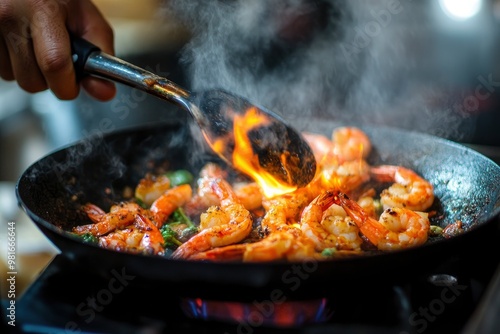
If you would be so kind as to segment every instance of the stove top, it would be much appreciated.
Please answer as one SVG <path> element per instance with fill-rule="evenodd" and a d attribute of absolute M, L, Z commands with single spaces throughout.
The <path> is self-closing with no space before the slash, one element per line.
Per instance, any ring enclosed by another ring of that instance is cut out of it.
<path fill-rule="evenodd" d="M 289 300 L 271 303 L 258 301 L 246 303 L 183 298 L 175 295 L 175 286 L 153 286 L 136 285 L 134 280 L 127 280 L 126 274 L 115 272 L 115 279 L 106 279 L 82 271 L 75 262 L 60 254 L 56 256 L 18 300 L 16 308 L 16 328 L 23 333 L 250 333 L 318 333 L 340 331 L 344 333 L 443 333 L 475 333 L 479 327 L 486 333 L 496 333 L 500 329 L 498 320 L 492 320 L 498 312 L 500 305 L 500 276 L 498 272 L 500 256 L 499 252 L 490 254 L 485 265 L 479 264 L 477 259 L 455 258 L 448 259 L 432 274 L 399 284 L 371 284 L 368 274 L 366 285 L 346 286 L 343 293 L 310 300 Z"/>

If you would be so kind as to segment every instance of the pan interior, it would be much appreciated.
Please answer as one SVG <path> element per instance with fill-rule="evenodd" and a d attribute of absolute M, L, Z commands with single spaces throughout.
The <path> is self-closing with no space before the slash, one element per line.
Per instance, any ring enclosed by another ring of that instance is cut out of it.
<path fill-rule="evenodd" d="M 193 138 L 188 124 L 173 124 L 127 130 L 84 140 L 57 151 L 40 160 L 27 169 L 18 182 L 17 193 L 21 205 L 35 222 L 59 231 L 66 231 L 77 225 L 91 222 L 78 208 L 88 201 L 106 209 L 121 199 L 125 187 L 133 188 L 146 173 L 160 170 L 181 168 L 189 170 L 196 175 L 203 165 L 210 160 L 225 164 L 207 150 L 199 139 Z M 373 165 L 384 164 L 402 165 L 414 170 L 432 183 L 435 188 L 436 200 L 431 210 L 436 210 L 437 214 L 431 223 L 443 226 L 461 219 L 467 230 L 490 220 L 500 212 L 500 167 L 480 154 L 465 147 L 436 137 L 389 128 L 360 126 L 371 137 L 373 149 L 368 162 Z M 333 128 L 342 125 L 331 122 L 313 122 L 309 120 L 299 129 L 330 135 Z"/>

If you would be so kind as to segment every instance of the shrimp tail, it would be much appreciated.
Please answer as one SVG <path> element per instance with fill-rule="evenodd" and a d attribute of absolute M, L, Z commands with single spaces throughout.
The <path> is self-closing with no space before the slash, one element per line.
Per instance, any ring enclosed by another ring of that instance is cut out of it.
<path fill-rule="evenodd" d="M 374 179 L 380 182 L 393 182 L 396 176 L 398 169 L 396 166 L 376 166 L 370 168 L 370 173 Z"/>
<path fill-rule="evenodd" d="M 217 248 L 202 252 L 196 253 L 189 257 L 189 260 L 193 260 L 222 261 L 239 261 L 243 260 L 244 255 L 246 251 L 247 245 L 245 244 L 236 244 Z"/>
<path fill-rule="evenodd" d="M 333 204 L 334 204 L 336 199 L 335 200 L 336 192 L 334 191 L 325 191 L 325 192 L 317 197 L 313 200 L 313 204 L 318 205 L 319 205 L 322 211 L 324 211 L 328 208 Z"/>
<path fill-rule="evenodd" d="M 153 222 L 143 214 L 138 213 L 135 218 L 134 225 L 140 230 L 144 231 L 144 235 L 141 240 L 140 247 L 147 251 L 151 252 L 154 254 L 160 254 L 164 252 L 163 246 L 164 240 L 162 234 Z"/>
<path fill-rule="evenodd" d="M 352 200 L 345 194 L 341 192 L 337 192 L 335 199 L 335 204 L 340 205 L 345 211 L 352 219 L 361 231 L 372 243 L 376 245 L 380 239 L 384 237 L 385 234 L 380 227 L 380 223 L 372 218 L 369 214 L 366 213 L 363 209 L 357 202 Z"/>
<path fill-rule="evenodd" d="M 83 205 L 82 209 L 87 215 L 94 223 L 98 223 L 106 213 L 105 211 L 96 205 L 95 204 L 88 203 L 84 205 Z"/>

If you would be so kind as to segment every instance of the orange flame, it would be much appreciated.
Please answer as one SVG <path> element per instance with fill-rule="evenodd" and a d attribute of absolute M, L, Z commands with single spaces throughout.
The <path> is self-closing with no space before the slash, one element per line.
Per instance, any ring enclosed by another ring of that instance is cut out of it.
<path fill-rule="evenodd" d="M 249 139 L 248 134 L 252 129 L 258 126 L 266 125 L 269 121 L 265 115 L 259 112 L 257 108 L 253 107 L 246 111 L 245 115 L 235 115 L 234 120 L 234 128 L 235 146 L 233 154 L 233 163 L 236 168 L 245 173 L 255 180 L 260 186 L 265 196 L 269 198 L 294 191 L 298 187 L 291 187 L 275 177 L 262 168 L 259 163 L 258 156 L 254 153 Z"/>

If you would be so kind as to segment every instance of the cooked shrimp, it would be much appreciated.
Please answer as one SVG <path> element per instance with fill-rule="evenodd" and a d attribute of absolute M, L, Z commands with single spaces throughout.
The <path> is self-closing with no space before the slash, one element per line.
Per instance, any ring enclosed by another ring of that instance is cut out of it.
<path fill-rule="evenodd" d="M 163 246 L 164 240 L 158 228 L 145 216 L 139 213 L 136 217 L 134 223 L 122 229 L 119 229 L 99 238 L 99 246 L 109 249 L 134 253 L 141 253 L 159 255 L 163 254 L 164 250 Z"/>
<path fill-rule="evenodd" d="M 255 262 L 287 260 L 302 260 L 314 258 L 320 258 L 320 254 L 315 251 L 314 246 L 310 241 L 302 237 L 299 229 L 295 228 L 288 228 L 290 229 L 274 232 L 265 238 L 256 242 L 230 245 L 223 247 L 216 248 L 203 252 L 198 253 L 189 258 L 193 260 L 230 261 Z"/>
<path fill-rule="evenodd" d="M 340 127 L 333 130 L 332 134 L 333 150 L 334 155 L 344 161 L 350 161 L 363 159 L 367 157 L 371 151 L 371 143 L 367 134 L 357 127 Z"/>
<path fill-rule="evenodd" d="M 335 199 L 336 204 L 339 204 L 354 221 L 357 225 L 364 236 L 380 250 L 394 250 L 407 248 L 423 244 L 427 241 L 430 228 L 430 224 L 427 213 L 422 212 L 418 212 L 403 208 L 396 207 L 387 209 L 383 212 L 378 221 L 367 215 L 357 203 L 349 198 L 343 193 L 336 192 Z"/>
<path fill-rule="evenodd" d="M 319 134 L 312 133 L 308 132 L 302 132 L 303 137 L 310 147 L 313 153 L 318 164 L 322 165 L 324 161 L 328 161 L 337 160 L 338 157 L 334 154 L 334 146 L 332 141 L 326 136 Z"/>
<path fill-rule="evenodd" d="M 205 178 L 212 179 L 217 178 L 226 179 L 228 175 L 227 171 L 225 171 L 219 164 L 212 162 L 208 162 L 210 163 L 205 164 L 199 173 L 199 178 Z"/>
<path fill-rule="evenodd" d="M 216 178 L 225 179 L 227 178 L 228 174 L 219 164 L 211 162 L 204 165 L 200 171 L 196 183 L 197 183 L 196 192 L 189 202 L 185 206 L 186 212 L 193 215 L 198 215 L 209 207 L 220 204 L 220 200 L 213 191 L 210 184 L 212 180 Z"/>
<path fill-rule="evenodd" d="M 140 245 L 142 240 L 144 236 L 144 232 L 139 229 L 132 224 L 126 227 L 112 232 L 106 235 L 99 238 L 99 246 L 105 248 L 112 250 L 119 251 L 134 253 L 141 253 Z"/>
<path fill-rule="evenodd" d="M 288 220 L 292 223 L 298 222 L 300 218 L 300 214 L 310 201 L 311 193 L 308 188 L 299 188 L 293 192 L 281 195 L 268 199 L 263 199 L 263 207 L 267 210 L 261 222 L 261 228 L 266 233 L 270 233 L 279 230 L 287 229 Z"/>
<path fill-rule="evenodd" d="M 349 127 L 341 127 L 334 130 L 332 134 L 332 140 L 322 135 L 305 132 L 304 137 L 312 148 L 319 166 L 319 172 L 320 178 L 312 181 L 311 184 L 321 184 L 321 188 L 325 190 L 333 188 L 339 189 L 346 192 L 353 190 L 369 180 L 370 176 L 369 171 L 369 165 L 364 159 L 369 153 L 371 149 L 371 144 L 366 134 L 357 128 Z"/>
<path fill-rule="evenodd" d="M 373 197 L 369 196 L 361 196 L 357 201 L 360 206 L 367 215 L 375 219 L 379 218 L 379 209 L 380 205 L 379 204 Z"/>
<path fill-rule="evenodd" d="M 345 250 L 359 250 L 362 240 L 358 235 L 359 230 L 355 224 L 340 206 L 333 204 L 335 197 L 335 192 L 327 191 L 314 199 L 304 210 L 301 219 L 300 224 L 303 235 L 311 240 L 315 245 L 317 251 L 321 251 L 327 248 L 333 248 Z"/>
<path fill-rule="evenodd" d="M 310 244 L 302 242 L 299 229 L 295 228 L 275 232 L 258 242 L 247 244 L 243 259 L 244 262 L 254 262 L 273 261 L 285 259 L 290 260 L 298 260 L 312 257 L 314 253 L 314 247 Z"/>
<path fill-rule="evenodd" d="M 266 235 L 265 239 L 252 243 L 238 244 L 212 249 L 195 255 L 190 259 L 207 260 L 240 260 L 245 262 L 258 261 L 270 261 L 284 259 L 301 258 L 303 259 L 314 254 L 314 247 L 306 241 L 301 243 L 301 230 L 288 223 L 288 219 L 292 222 L 297 221 L 301 212 L 308 201 L 308 193 L 305 187 L 297 190 L 292 194 L 285 194 L 269 199 L 264 199 L 263 204 L 267 211 L 261 222 L 261 229 Z"/>
<path fill-rule="evenodd" d="M 239 182 L 232 185 L 234 193 L 240 203 L 247 209 L 251 211 L 260 208 L 262 204 L 263 195 L 260 186 L 255 182 Z M 204 177 L 199 179 L 198 180 L 198 184 L 197 193 L 190 202 L 189 205 L 192 208 L 208 208 L 209 206 L 220 205 L 220 200 L 213 192 L 211 188 L 211 181 L 215 178 L 211 177 Z"/>
<path fill-rule="evenodd" d="M 334 203 L 334 195 L 332 191 L 327 191 L 317 197 L 304 209 L 300 220 L 300 224 L 303 234 L 314 242 L 319 250 L 330 247 L 335 247 L 335 237 L 326 232 L 321 225 L 321 223 L 324 211 Z"/>
<path fill-rule="evenodd" d="M 244 255 L 246 251 L 247 244 L 235 244 L 219 247 L 196 253 L 189 257 L 189 260 L 196 260 L 219 261 L 243 261 Z"/>
<path fill-rule="evenodd" d="M 370 167 L 365 160 L 359 159 L 360 160 L 347 161 L 339 165 L 335 165 L 325 166 L 322 171 L 322 186 L 326 189 L 337 189 L 347 193 L 351 192 L 370 179 Z"/>
<path fill-rule="evenodd" d="M 262 205 L 263 195 L 260 186 L 255 182 L 242 182 L 233 184 L 234 191 L 237 197 L 241 203 L 246 209 L 251 211 L 260 208 Z"/>
<path fill-rule="evenodd" d="M 326 162 L 342 163 L 346 161 L 350 161 L 363 159 L 367 157 L 371 151 L 371 143 L 369 137 L 360 129 L 356 127 L 338 127 L 333 130 L 330 138 L 324 135 L 307 132 L 301 132 L 304 138 L 311 148 L 319 164 Z"/>
<path fill-rule="evenodd" d="M 106 213 L 105 211 L 96 205 L 91 203 L 87 203 L 81 208 L 94 223 L 98 223 Z"/>
<path fill-rule="evenodd" d="M 325 231 L 326 231 L 335 237 L 335 245 L 331 247 L 340 250 L 361 250 L 361 246 L 363 241 L 359 234 L 360 233 L 359 229 L 352 219 L 347 214 L 343 208 L 335 204 L 333 204 L 325 213 L 321 224 Z M 332 248 L 330 247 L 324 247 L 327 248 Z"/>
<path fill-rule="evenodd" d="M 388 188 L 383 190 L 380 195 L 380 199 L 381 203 L 385 209 L 393 207 L 405 208 L 416 211 L 425 211 L 433 204 L 434 198 L 434 192 L 433 187 L 430 183 L 413 171 L 404 167 L 388 165 L 379 166 L 371 168 L 371 172 L 378 181 L 385 182 L 396 182 Z"/>
<path fill-rule="evenodd" d="M 170 188 L 170 180 L 167 176 L 161 175 L 154 177 L 148 174 L 143 178 L 139 182 L 135 190 L 135 197 L 143 202 L 148 207 L 157 199 Z"/>
<path fill-rule="evenodd" d="M 198 201 L 202 201 L 203 205 L 207 207 L 213 205 L 219 205 L 219 199 L 213 191 L 211 187 L 211 180 L 218 178 L 223 179 L 227 179 L 228 173 L 223 170 L 221 166 L 215 163 L 206 163 L 199 173 L 199 177 L 197 181 L 197 193 L 198 197 L 195 199 Z"/>
<path fill-rule="evenodd" d="M 77 234 L 81 234 L 90 233 L 96 236 L 101 236 L 114 230 L 126 227 L 134 222 L 135 217 L 142 209 L 137 203 L 122 203 L 112 206 L 109 213 L 106 213 L 99 218 L 97 223 L 78 226 L 74 227 L 73 232 Z M 96 210 L 94 206 L 85 206 L 86 210 Z"/>
<path fill-rule="evenodd" d="M 236 243 L 244 239 L 251 232 L 252 226 L 252 217 L 250 213 L 238 200 L 231 187 L 226 181 L 217 178 L 211 181 L 211 187 L 220 200 L 220 208 L 227 217 L 221 218 L 220 211 L 216 209 L 209 210 L 201 219 L 200 226 L 206 227 L 176 249 L 172 255 L 175 259 L 186 259 L 190 257 L 195 253 L 205 251 L 213 247 L 218 247 Z"/>
<path fill-rule="evenodd" d="M 168 190 L 164 193 L 157 199 L 153 203 L 150 208 L 150 212 L 153 214 L 154 222 L 159 229 L 165 222 L 170 215 L 178 208 L 182 206 L 188 202 L 191 198 L 192 194 L 192 187 L 188 184 L 184 184 L 172 188 Z"/>
<path fill-rule="evenodd" d="M 201 253 L 197 254 L 190 259 L 205 260 L 218 260 L 233 261 L 254 262 L 272 261 L 286 258 L 287 253 L 291 250 L 295 242 L 295 238 L 293 234 L 286 231 L 279 231 L 281 232 L 276 232 L 261 240 L 253 243 L 238 244 L 217 248 Z"/>
<path fill-rule="evenodd" d="M 136 217 L 134 225 L 139 228 L 143 233 L 143 237 L 140 242 L 139 248 L 147 253 L 158 254 L 162 254 L 164 251 L 163 245 L 164 243 L 164 239 L 160 231 L 157 227 L 149 218 L 144 215 L 139 213 Z"/>

